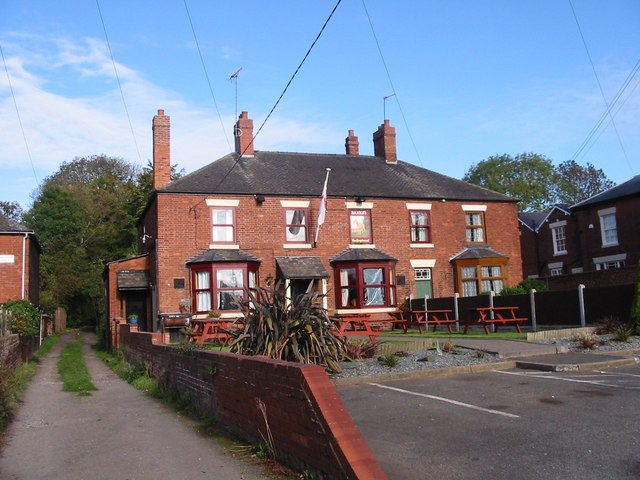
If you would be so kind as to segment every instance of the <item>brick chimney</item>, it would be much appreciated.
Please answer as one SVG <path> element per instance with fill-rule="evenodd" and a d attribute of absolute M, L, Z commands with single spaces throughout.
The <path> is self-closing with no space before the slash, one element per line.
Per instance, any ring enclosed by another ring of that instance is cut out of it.
<path fill-rule="evenodd" d="M 247 156 L 254 156 L 253 133 L 253 120 L 249 118 L 247 112 L 243 111 L 240 115 L 234 129 L 235 145 L 235 150 L 237 154 Z"/>
<path fill-rule="evenodd" d="M 170 117 L 164 115 L 164 109 L 159 109 L 157 115 L 153 117 L 153 122 L 152 126 L 153 134 L 153 186 L 156 190 L 165 186 L 170 182 L 171 165 L 170 164 Z"/>
<path fill-rule="evenodd" d="M 345 147 L 347 155 L 358 156 L 359 154 L 359 142 L 358 137 L 354 135 L 354 130 L 348 130 L 348 136 L 345 140 Z"/>
<path fill-rule="evenodd" d="M 377 131 L 373 133 L 374 151 L 374 155 L 377 157 L 384 158 L 388 164 L 397 164 L 396 141 L 396 135 L 395 128 L 390 125 L 389 120 L 384 119 L 384 124 L 380 125 Z"/>

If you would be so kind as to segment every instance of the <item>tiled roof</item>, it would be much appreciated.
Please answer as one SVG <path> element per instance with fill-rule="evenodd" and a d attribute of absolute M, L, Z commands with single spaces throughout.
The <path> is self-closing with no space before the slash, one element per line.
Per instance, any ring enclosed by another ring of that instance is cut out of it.
<path fill-rule="evenodd" d="M 231 263 L 240 262 L 260 262 L 262 261 L 258 258 L 241 250 L 235 249 L 208 249 L 190 258 L 186 263 L 187 265 L 197 263 L 216 263 L 233 262 Z"/>
<path fill-rule="evenodd" d="M 596 204 L 607 202 L 625 197 L 632 196 L 640 194 L 640 175 L 636 175 L 631 179 L 608 190 L 576 204 L 571 207 L 573 209 L 584 207 Z"/>
<path fill-rule="evenodd" d="M 487 246 L 474 246 L 466 248 L 461 252 L 452 257 L 451 260 L 473 259 L 492 258 L 507 258 L 506 256 L 497 252 L 491 248 Z"/>
<path fill-rule="evenodd" d="M 376 248 L 347 248 L 330 259 L 330 262 L 341 262 L 364 261 L 396 261 L 398 259 Z"/>
<path fill-rule="evenodd" d="M 19 233 L 23 233 L 32 232 L 32 230 L 17 222 L 5 216 L 0 215 L 0 233 L 13 232 Z"/>
<path fill-rule="evenodd" d="M 387 164 L 383 158 L 361 155 L 315 154 L 256 151 L 254 156 L 243 157 L 238 161 L 235 153 L 226 156 L 169 184 L 159 191 L 179 193 L 270 195 L 285 196 L 320 196 L 326 174 L 326 168 L 331 168 L 328 184 L 328 196 L 347 197 L 361 196 L 367 198 L 402 198 L 406 199 L 516 202 L 516 199 L 401 161 L 396 164 Z"/>
<path fill-rule="evenodd" d="M 287 257 L 275 257 L 276 263 L 280 271 L 282 277 L 292 279 L 313 279 L 328 278 L 328 274 L 321 261 L 320 257 L 289 256 Z"/>
<path fill-rule="evenodd" d="M 117 272 L 117 284 L 119 290 L 145 290 L 150 287 L 149 274 L 148 270 L 124 270 Z"/>

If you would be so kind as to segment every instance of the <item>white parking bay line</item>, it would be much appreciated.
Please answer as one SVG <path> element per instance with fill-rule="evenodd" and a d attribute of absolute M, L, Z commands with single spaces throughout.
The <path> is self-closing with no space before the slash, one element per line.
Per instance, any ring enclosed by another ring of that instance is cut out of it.
<path fill-rule="evenodd" d="M 629 390 L 635 390 L 640 389 L 640 387 L 629 387 L 621 385 L 607 383 L 603 380 L 599 381 L 586 380 L 582 380 L 578 378 L 573 378 L 556 376 L 552 374 L 546 375 L 539 373 L 511 372 L 513 371 L 500 371 L 496 370 L 495 372 L 501 374 L 520 376 L 524 376 L 534 378 L 548 379 L 568 382 L 594 385 L 598 386 Z"/>
<path fill-rule="evenodd" d="M 440 401 L 447 403 L 484 412 L 504 416 L 510 418 L 520 418 L 520 416 L 496 410 L 481 407 L 438 396 L 420 393 L 375 383 L 369 383 L 369 385 L 402 393 Z"/>

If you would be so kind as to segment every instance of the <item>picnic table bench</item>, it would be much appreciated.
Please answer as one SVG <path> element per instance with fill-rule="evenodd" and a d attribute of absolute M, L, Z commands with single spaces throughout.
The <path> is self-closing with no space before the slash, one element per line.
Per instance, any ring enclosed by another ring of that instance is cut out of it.
<path fill-rule="evenodd" d="M 513 306 L 501 306 L 499 307 L 481 307 L 473 308 L 471 314 L 465 323 L 464 333 L 466 334 L 469 328 L 472 324 L 482 325 L 486 334 L 490 334 L 489 327 L 492 324 L 496 333 L 499 325 L 515 324 L 514 325 L 518 333 L 522 332 L 520 326 L 529 319 L 525 317 L 518 317 L 516 313 L 519 307 Z"/>
<path fill-rule="evenodd" d="M 219 342 L 224 344 L 232 338 L 232 335 L 228 331 L 232 329 L 236 319 L 230 318 L 208 318 L 204 319 L 191 319 L 192 331 L 188 334 L 189 340 L 203 346 L 206 341 L 210 341 Z"/>
<path fill-rule="evenodd" d="M 393 326 L 398 325 L 402 327 L 404 334 L 408 329 L 408 319 L 405 319 L 402 311 L 394 311 L 392 312 L 384 312 L 372 314 L 366 313 L 342 314 L 334 318 L 334 324 L 338 331 L 338 335 L 345 337 L 350 336 L 368 336 L 372 344 L 377 343 L 377 336 L 384 332 L 383 328 L 385 324 Z"/>
<path fill-rule="evenodd" d="M 458 321 L 449 317 L 453 310 L 439 309 L 432 310 L 412 310 L 411 313 L 420 333 L 421 335 L 423 332 L 423 327 L 428 331 L 429 325 L 433 325 L 433 332 L 436 332 L 437 327 L 441 325 L 446 326 L 448 329 L 449 333 L 453 333 L 451 326 Z"/>

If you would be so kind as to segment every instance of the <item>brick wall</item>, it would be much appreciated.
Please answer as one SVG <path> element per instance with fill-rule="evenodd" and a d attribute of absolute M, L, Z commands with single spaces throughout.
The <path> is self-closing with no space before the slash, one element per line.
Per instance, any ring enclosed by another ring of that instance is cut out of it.
<path fill-rule="evenodd" d="M 267 436 L 265 419 L 258 405 L 262 402 L 278 460 L 298 469 L 311 468 L 321 472 L 325 479 L 387 479 L 350 417 L 335 388 L 322 367 L 273 360 L 262 357 L 249 357 L 214 351 L 197 351 L 182 353 L 171 347 L 160 344 L 163 335 L 143 332 L 131 332 L 129 325 L 121 325 L 121 346 L 128 361 L 143 361 L 153 374 L 172 389 L 182 395 L 188 394 L 194 406 L 200 414 L 212 417 L 223 427 L 247 441 L 262 444 Z"/>
<path fill-rule="evenodd" d="M 396 275 L 405 275 L 407 285 L 398 287 L 398 299 L 414 292 L 414 273 L 410 260 L 435 259 L 433 271 L 434 296 L 450 296 L 455 292 L 454 271 L 450 258 L 467 246 L 465 236 L 465 220 L 461 205 L 474 202 L 433 201 L 431 212 L 433 248 L 410 248 L 409 214 L 404 200 L 382 199 L 369 199 L 374 205 L 372 213 L 373 242 L 375 246 L 398 259 Z M 321 227 L 318 243 L 314 248 L 298 249 L 284 248 L 284 210 L 279 200 L 301 200 L 300 198 L 268 197 L 259 205 L 252 196 L 229 196 L 223 198 L 240 200 L 236 211 L 237 243 L 241 249 L 262 259 L 260 274 L 262 286 L 268 275 L 276 276 L 275 256 L 320 256 L 328 273 L 329 309 L 333 310 L 335 303 L 333 269 L 329 262 L 331 257 L 349 247 L 350 239 L 348 210 L 344 199 L 329 198 L 325 223 Z M 216 196 L 159 193 L 156 198 L 157 207 L 149 208 L 148 215 L 158 214 L 157 234 L 158 238 L 157 252 L 159 265 L 158 291 L 160 312 L 177 311 L 180 299 L 190 295 L 190 280 L 186 260 L 209 247 L 211 243 L 211 214 L 205 198 L 221 198 Z M 522 281 L 522 265 L 516 203 L 488 203 L 485 215 L 487 244 L 508 258 L 506 285 L 514 285 Z M 309 198 L 309 237 L 313 239 L 320 202 L 319 198 Z M 173 289 L 174 277 L 186 278 L 185 289 Z M 144 219 L 142 224 L 152 224 L 151 220 Z"/>
<path fill-rule="evenodd" d="M 10 300 L 22 299 L 22 258 L 24 235 L 0 235 L 0 255 L 14 255 L 13 263 L 0 263 L 0 303 Z"/>

